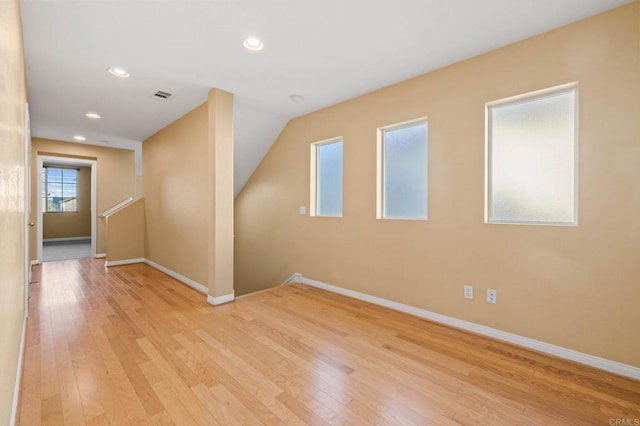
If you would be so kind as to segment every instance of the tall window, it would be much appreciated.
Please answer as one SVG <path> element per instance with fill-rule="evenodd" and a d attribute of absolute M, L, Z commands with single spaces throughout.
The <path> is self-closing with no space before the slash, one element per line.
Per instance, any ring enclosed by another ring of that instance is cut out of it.
<path fill-rule="evenodd" d="M 78 170 L 74 169 L 46 166 L 42 168 L 43 190 L 43 204 L 45 212 L 78 212 L 77 197 L 77 180 Z"/>
<path fill-rule="evenodd" d="M 486 209 L 486 222 L 501 223 L 563 225 L 577 225 L 577 137 L 576 133 L 577 113 L 577 84 L 571 84 L 487 104 L 486 110 L 487 122 Z"/>
<path fill-rule="evenodd" d="M 386 127 L 378 129 L 378 176 L 377 217 L 392 219 L 427 219 L 428 153 L 428 126 L 426 120 L 422 120 Z"/>
<path fill-rule="evenodd" d="M 312 216 L 342 216 L 343 186 L 343 143 L 341 139 L 336 139 L 328 141 L 315 143 L 311 145 L 311 205 L 310 212 Z"/>

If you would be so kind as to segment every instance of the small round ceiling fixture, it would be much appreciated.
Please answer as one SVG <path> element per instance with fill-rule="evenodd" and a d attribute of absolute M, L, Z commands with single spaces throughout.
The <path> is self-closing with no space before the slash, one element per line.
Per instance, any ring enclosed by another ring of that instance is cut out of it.
<path fill-rule="evenodd" d="M 304 99 L 305 98 L 301 95 L 297 94 L 292 94 L 289 96 L 292 102 L 297 103 L 302 102 Z"/>
<path fill-rule="evenodd" d="M 127 78 L 131 75 L 124 69 L 119 67 L 110 67 L 112 68 L 108 68 L 108 72 L 112 75 L 121 78 Z"/>
<path fill-rule="evenodd" d="M 255 37 L 249 37 L 244 40 L 243 45 L 246 49 L 253 51 L 258 51 L 262 50 L 264 46 L 263 42 L 259 39 Z"/>
<path fill-rule="evenodd" d="M 73 136 L 73 139 L 77 141 L 84 141 L 87 139 L 84 136 L 80 135 L 77 135 Z"/>
<path fill-rule="evenodd" d="M 86 117 L 92 119 L 100 119 L 101 117 L 100 115 L 94 112 L 89 112 L 85 114 Z"/>

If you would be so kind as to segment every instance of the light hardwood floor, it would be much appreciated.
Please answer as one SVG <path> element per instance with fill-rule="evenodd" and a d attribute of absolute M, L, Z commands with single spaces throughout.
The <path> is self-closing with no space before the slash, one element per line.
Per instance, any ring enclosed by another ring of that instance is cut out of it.
<path fill-rule="evenodd" d="M 217 307 L 206 305 L 204 296 L 148 266 L 140 264 L 105 269 L 102 260 L 84 259 L 43 264 L 33 272 L 38 282 L 32 283 L 19 421 L 21 425 L 58 424 L 124 425 L 163 424 L 206 425 L 263 424 L 467 424 L 471 425 L 558 424 L 635 425 L 614 421 L 640 419 L 640 383 L 337 295 L 300 285 L 282 286 Z"/>

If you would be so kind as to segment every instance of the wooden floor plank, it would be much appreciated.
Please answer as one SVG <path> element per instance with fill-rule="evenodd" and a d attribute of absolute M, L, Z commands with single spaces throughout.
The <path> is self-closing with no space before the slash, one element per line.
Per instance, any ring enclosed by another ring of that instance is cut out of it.
<path fill-rule="evenodd" d="M 103 259 L 85 259 L 48 263 L 34 268 L 26 341 L 19 421 L 20 425 L 144 425 L 365 424 L 522 425 L 633 424 L 640 421 L 640 382 L 462 331 L 349 298 L 298 284 L 283 286 L 237 299 L 232 303 L 212 308 L 201 294 L 147 265 L 137 264 L 105 269 Z"/>

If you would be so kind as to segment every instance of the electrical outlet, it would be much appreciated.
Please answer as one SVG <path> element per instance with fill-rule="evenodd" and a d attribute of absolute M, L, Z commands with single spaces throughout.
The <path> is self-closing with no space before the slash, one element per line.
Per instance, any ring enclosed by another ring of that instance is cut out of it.
<path fill-rule="evenodd" d="M 487 289 L 487 302 L 489 303 L 496 304 L 497 302 L 497 290 L 493 289 Z"/>
<path fill-rule="evenodd" d="M 464 298 L 469 299 L 473 299 L 473 286 L 471 285 L 464 285 Z"/>
<path fill-rule="evenodd" d="M 306 215 L 306 206 L 300 206 L 299 209 L 299 214 L 302 215 Z"/>

